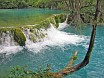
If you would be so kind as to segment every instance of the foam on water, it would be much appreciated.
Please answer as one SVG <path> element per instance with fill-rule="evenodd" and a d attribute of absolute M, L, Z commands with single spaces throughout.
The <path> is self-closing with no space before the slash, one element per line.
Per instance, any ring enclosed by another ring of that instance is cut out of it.
<path fill-rule="evenodd" d="M 48 30 L 47 28 L 46 34 L 47 32 L 47 37 L 42 41 L 41 42 L 33 43 L 30 45 L 27 44 L 26 47 L 27 49 L 33 52 L 35 51 L 36 52 L 40 52 L 41 50 L 46 49 L 50 46 L 57 46 L 61 47 L 68 44 L 77 45 L 81 44 L 80 43 L 85 41 L 86 40 L 87 42 L 87 37 L 82 35 L 78 36 L 80 35 L 76 35 L 74 34 L 68 33 L 61 31 L 57 30 L 52 24 L 50 24 L 50 28 Z"/>
<path fill-rule="evenodd" d="M 64 23 L 59 23 L 58 31 L 59 30 L 61 30 L 69 26 L 66 22 L 62 22 Z"/>
<path fill-rule="evenodd" d="M 23 48 L 24 47 L 16 46 L 11 46 L 5 47 L 3 46 L 0 50 L 0 54 L 5 54 L 6 55 L 13 54 L 17 53 L 17 52 L 22 50 Z"/>

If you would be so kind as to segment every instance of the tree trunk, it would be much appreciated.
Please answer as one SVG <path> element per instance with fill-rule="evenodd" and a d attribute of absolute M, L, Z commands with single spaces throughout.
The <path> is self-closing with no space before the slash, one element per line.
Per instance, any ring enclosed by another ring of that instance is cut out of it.
<path fill-rule="evenodd" d="M 93 21 L 92 30 L 92 34 L 91 35 L 89 47 L 85 57 L 83 61 L 80 63 L 74 66 L 70 67 L 70 63 L 68 68 L 68 64 L 67 67 L 60 71 L 56 73 L 54 73 L 58 76 L 65 76 L 74 72 L 82 68 L 88 64 L 90 59 L 91 54 L 93 49 L 95 38 L 96 33 L 97 19 L 100 11 L 99 10 L 100 0 L 97 0 L 96 9 L 95 16 Z"/>

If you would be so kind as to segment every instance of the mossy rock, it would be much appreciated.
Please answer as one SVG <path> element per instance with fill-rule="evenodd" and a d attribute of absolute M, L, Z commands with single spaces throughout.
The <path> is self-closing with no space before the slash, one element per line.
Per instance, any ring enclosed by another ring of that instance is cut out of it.
<path fill-rule="evenodd" d="M 53 16 L 55 17 L 54 18 L 56 23 L 56 27 L 58 28 L 60 22 L 61 23 L 65 22 L 65 21 L 67 17 L 67 14 L 57 14 Z M 68 18 L 69 20 L 69 17 Z"/>
<path fill-rule="evenodd" d="M 12 34 L 14 38 L 15 43 L 16 42 L 21 46 L 25 46 L 25 43 L 26 39 L 21 29 L 17 28 L 0 28 L 0 36 L 3 32 L 6 33 L 7 31 L 11 32 L 11 36 Z"/>
<path fill-rule="evenodd" d="M 21 29 L 17 28 L 16 27 L 14 34 L 14 40 L 21 46 L 25 46 L 25 42 L 26 40 L 25 36 L 22 31 Z"/>
<path fill-rule="evenodd" d="M 36 42 L 36 38 L 34 34 L 32 32 L 29 37 L 30 40 L 34 42 Z"/>

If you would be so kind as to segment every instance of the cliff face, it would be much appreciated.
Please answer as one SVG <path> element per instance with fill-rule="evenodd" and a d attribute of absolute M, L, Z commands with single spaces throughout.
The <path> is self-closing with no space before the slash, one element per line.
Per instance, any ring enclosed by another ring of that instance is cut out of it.
<path fill-rule="evenodd" d="M 30 24 L 30 26 L 16 27 L 14 28 L 10 27 L 0 28 L 0 46 L 13 46 L 14 45 L 25 46 L 27 40 L 29 40 L 29 41 L 34 43 L 39 41 L 43 41 L 41 40 L 47 36 L 48 35 L 44 32 L 50 27 L 50 24 L 53 24 L 57 29 L 59 27 L 59 23 L 61 23 L 65 21 L 67 16 L 67 14 L 58 14 L 54 15 L 48 18 L 45 18 L 45 20 L 40 22 L 37 24 L 31 26 Z M 69 16 L 67 20 L 69 21 Z"/>

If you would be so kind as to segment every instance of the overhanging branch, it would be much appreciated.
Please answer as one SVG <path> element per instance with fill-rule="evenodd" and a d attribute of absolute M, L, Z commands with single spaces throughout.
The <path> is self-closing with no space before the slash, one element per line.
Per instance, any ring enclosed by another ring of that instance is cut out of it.
<path fill-rule="evenodd" d="M 92 26 L 92 31 L 90 41 L 89 47 L 85 57 L 83 61 L 80 63 L 74 66 L 70 67 L 70 64 L 67 65 L 67 67 L 60 71 L 54 74 L 61 76 L 65 76 L 74 72 L 82 68 L 88 64 L 90 59 L 91 54 L 93 49 L 95 39 L 96 33 L 97 19 L 100 11 L 99 10 L 100 0 L 97 0 L 96 9 L 95 16 L 93 22 L 94 22 Z"/>

